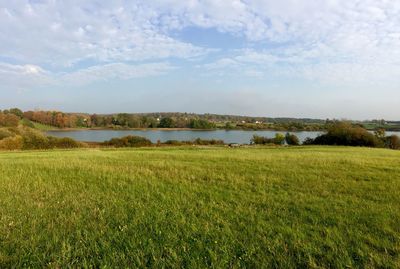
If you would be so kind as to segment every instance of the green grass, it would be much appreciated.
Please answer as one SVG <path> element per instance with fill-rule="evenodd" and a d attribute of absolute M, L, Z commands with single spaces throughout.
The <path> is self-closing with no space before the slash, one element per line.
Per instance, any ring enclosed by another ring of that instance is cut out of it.
<path fill-rule="evenodd" d="M 379 268 L 400 268 L 400 152 L 381 149 L 329 147 L 264 148 L 232 149 L 215 147 L 211 148 L 150 148 L 123 150 L 85 150 L 0 153 L 0 267 L 62 268 L 67 267 L 121 267 L 254 268 Z"/>
<path fill-rule="evenodd" d="M 41 123 L 35 122 L 32 121 L 34 128 L 39 130 L 46 131 L 60 129 L 58 128 L 53 126 L 47 125 Z"/>

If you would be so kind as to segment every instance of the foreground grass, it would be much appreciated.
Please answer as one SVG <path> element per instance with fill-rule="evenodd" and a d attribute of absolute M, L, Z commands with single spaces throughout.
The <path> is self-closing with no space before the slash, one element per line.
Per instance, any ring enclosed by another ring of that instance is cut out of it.
<path fill-rule="evenodd" d="M 299 147 L 295 148 L 261 148 L 239 149 L 213 148 L 176 148 L 117 150 L 90 150 L 0 153 L 0 267 L 170 267 L 261 268 L 326 267 L 395 268 L 400 266 L 400 152 L 378 149 L 327 147 Z"/>

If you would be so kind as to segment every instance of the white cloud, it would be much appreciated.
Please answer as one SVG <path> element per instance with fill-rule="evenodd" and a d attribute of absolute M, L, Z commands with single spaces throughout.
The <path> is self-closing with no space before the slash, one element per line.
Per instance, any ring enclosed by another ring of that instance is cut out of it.
<path fill-rule="evenodd" d="M 210 28 L 244 37 L 252 42 L 273 42 L 279 45 L 277 50 L 296 50 L 302 53 L 294 59 L 305 57 L 312 54 L 321 61 L 332 60 L 332 55 L 338 58 L 345 57 L 357 62 L 368 61 L 375 57 L 384 62 L 400 61 L 400 5 L 398 1 L 375 0 L 354 1 L 340 0 L 309 0 L 305 1 L 291 0 L 237 0 L 229 1 L 195 0 L 183 1 L 179 0 L 129 1 L 116 0 L 110 1 L 52 1 L 48 0 L 33 2 L 26 0 L 7 2 L 0 10 L 0 55 L 40 65 L 45 63 L 70 65 L 82 60 L 91 59 L 106 62 L 137 61 L 149 59 L 165 59 L 171 57 L 189 58 L 205 54 L 207 50 L 171 37 L 169 31 L 191 26 Z M 271 58 L 262 59 L 255 55 L 259 61 L 269 61 L 278 55 L 273 51 Z"/>
<path fill-rule="evenodd" d="M 125 61 L 137 61 L 151 59 L 162 59 L 170 57 L 187 58 L 194 57 L 204 54 L 207 50 L 174 39 L 163 33 L 152 22 L 159 16 L 151 10 L 141 6 L 140 2 L 108 1 L 101 2 L 89 1 L 43 1 L 31 3 L 26 0 L 8 2 L 4 8 L 0 9 L 0 54 L 24 62 L 29 62 L 37 64 L 50 64 L 56 66 L 65 66 L 72 65 L 80 61 L 88 59 L 104 62 Z"/>
<path fill-rule="evenodd" d="M 175 68 L 169 64 L 161 62 L 162 63 L 155 63 L 132 65 L 121 63 L 105 64 L 107 65 L 96 66 L 70 73 L 66 74 L 60 75 L 58 77 L 60 83 L 65 83 L 69 85 L 82 85 L 97 81 L 104 81 L 116 79 L 122 80 L 126 80 L 136 78 L 154 76 L 166 73 Z"/>
<path fill-rule="evenodd" d="M 0 63 L 0 74 L 9 75 L 19 74 L 36 75 L 44 74 L 45 72 L 41 67 L 34 65 L 15 65 L 4 63 Z"/>
<path fill-rule="evenodd" d="M 157 63 L 152 63 L 131 65 L 123 63 L 116 63 L 94 66 L 67 73 L 56 73 L 47 71 L 36 65 L 13 65 L 4 63 L 0 63 L 0 79 L 2 82 L 1 89 L 14 88 L 20 91 L 25 90 L 32 89 L 43 86 L 80 86 L 92 83 L 97 81 L 124 80 L 161 75 L 176 68 L 175 67 L 166 62 L 159 62 Z"/>
<path fill-rule="evenodd" d="M 40 85 L 48 84 L 52 81 L 48 76 L 47 72 L 40 67 L 35 65 L 14 65 L 0 62 L 0 79 L 1 83 L 0 88 L 7 89 L 7 90 L 14 89 L 19 91 L 23 90 Z"/>

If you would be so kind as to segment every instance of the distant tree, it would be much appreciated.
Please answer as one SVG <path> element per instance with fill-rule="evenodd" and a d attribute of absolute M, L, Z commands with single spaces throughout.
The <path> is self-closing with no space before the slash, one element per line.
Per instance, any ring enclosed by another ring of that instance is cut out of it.
<path fill-rule="evenodd" d="M 65 128 L 66 126 L 66 117 L 62 114 L 64 113 L 55 113 L 54 117 L 54 121 L 52 125 L 56 126 L 60 128 Z"/>
<path fill-rule="evenodd" d="M 175 123 L 173 119 L 169 117 L 165 117 L 160 120 L 159 127 L 162 128 L 173 128 L 175 127 Z"/>
<path fill-rule="evenodd" d="M 17 108 L 13 108 L 9 110 L 9 113 L 13 114 L 18 117 L 21 118 L 23 118 L 23 111 Z"/>
<path fill-rule="evenodd" d="M 142 127 L 141 124 L 141 120 L 138 116 L 134 115 L 129 115 L 127 118 L 127 123 L 128 127 L 133 128 L 138 128 Z"/>
<path fill-rule="evenodd" d="M 94 114 L 90 116 L 92 125 L 97 127 L 98 126 L 100 125 L 100 119 L 98 115 L 96 114 Z"/>
<path fill-rule="evenodd" d="M 206 120 L 200 119 L 192 119 L 189 124 L 190 128 L 197 129 L 211 129 L 215 128 L 215 124 L 212 123 Z"/>
<path fill-rule="evenodd" d="M 158 123 L 157 119 L 151 116 L 145 117 L 144 115 L 142 118 L 142 126 L 148 128 L 157 128 L 158 124 Z"/>
<path fill-rule="evenodd" d="M 230 122 L 226 122 L 225 125 L 225 129 L 229 129 L 227 130 L 231 129 L 234 129 L 234 125 Z"/>
<path fill-rule="evenodd" d="M 114 119 L 114 124 L 117 125 L 124 126 L 128 126 L 128 122 L 129 122 L 130 115 L 126 113 L 121 113 L 117 115 Z"/>
<path fill-rule="evenodd" d="M 88 127 L 88 122 L 86 118 L 81 116 L 77 116 L 76 121 L 76 126 L 79 127 Z"/>

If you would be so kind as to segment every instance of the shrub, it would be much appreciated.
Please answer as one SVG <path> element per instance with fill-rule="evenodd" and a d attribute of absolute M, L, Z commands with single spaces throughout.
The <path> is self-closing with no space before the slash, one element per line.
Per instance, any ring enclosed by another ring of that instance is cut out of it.
<path fill-rule="evenodd" d="M 314 139 L 310 138 L 311 137 L 306 137 L 302 144 L 305 145 L 313 145 L 314 143 Z"/>
<path fill-rule="evenodd" d="M 114 138 L 108 141 L 103 142 L 103 145 L 109 146 L 120 147 L 137 147 L 148 146 L 152 145 L 152 142 L 146 138 L 138 136 L 133 136 L 129 135 L 121 138 Z"/>
<path fill-rule="evenodd" d="M 326 134 L 319 135 L 312 141 L 306 142 L 317 145 L 334 145 L 355 146 L 378 147 L 384 147 L 384 142 L 374 135 L 370 133 L 365 129 L 359 126 L 353 126 L 348 123 L 339 122 L 331 125 L 328 130 Z"/>
<path fill-rule="evenodd" d="M 29 128 L 25 128 L 22 135 L 23 139 L 23 149 L 47 149 L 51 148 L 51 146 L 47 137 L 42 133 L 33 129 Z"/>
<path fill-rule="evenodd" d="M 299 139 L 296 135 L 288 133 L 286 133 L 285 138 L 287 144 L 290 145 L 299 145 L 300 143 Z"/>
<path fill-rule="evenodd" d="M 164 144 L 171 145 L 182 145 L 187 144 L 187 141 L 170 140 L 169 140 L 168 140 L 164 142 Z"/>
<path fill-rule="evenodd" d="M 391 135 L 391 136 L 386 137 L 385 142 L 385 146 L 391 149 L 400 149 L 400 137 L 395 135 Z"/>
<path fill-rule="evenodd" d="M 277 145 L 282 145 L 285 141 L 285 136 L 282 134 L 279 133 L 275 134 L 275 136 L 273 140 L 273 143 Z"/>
<path fill-rule="evenodd" d="M 0 126 L 9 127 L 14 127 L 18 126 L 20 118 L 17 116 L 13 114 L 7 113 L 9 114 L 1 113 L 0 111 Z"/>
<path fill-rule="evenodd" d="M 256 144 L 263 144 L 272 143 L 271 139 L 264 137 L 256 135 L 253 135 L 253 138 L 251 139 L 251 143 Z"/>
<path fill-rule="evenodd" d="M 22 126 L 18 126 L 20 127 L 4 128 L 0 129 L 0 143 L 1 141 L 0 149 L 6 149 L 10 150 L 17 149 L 41 149 L 64 148 L 75 148 L 87 146 L 85 143 L 79 142 L 74 140 L 70 138 L 59 138 L 47 136 L 41 132 L 37 130 L 28 127 Z"/>
<path fill-rule="evenodd" d="M 1 128 L 0 131 L 0 140 L 1 140 L 8 137 L 14 136 L 14 134 L 7 129 L 5 128 Z"/>
<path fill-rule="evenodd" d="M 85 144 L 77 141 L 71 138 L 67 138 L 67 137 L 64 138 L 48 137 L 48 141 L 49 148 L 57 148 L 62 149 L 79 148 L 85 146 Z"/>
<path fill-rule="evenodd" d="M 210 139 L 212 140 L 205 140 L 198 138 L 194 140 L 193 143 L 197 145 L 223 145 L 224 143 L 224 141 L 222 140 Z"/>
<path fill-rule="evenodd" d="M 214 139 L 208 140 L 198 138 L 192 141 L 187 141 L 169 140 L 166 141 L 162 144 L 173 145 L 212 145 L 223 145 L 224 143 L 224 141 L 222 140 L 218 140 Z"/>
<path fill-rule="evenodd" d="M 21 136 L 17 135 L 18 136 L 8 137 L 1 140 L 0 141 L 0 149 L 3 150 L 19 150 L 23 148 L 23 139 Z"/>
<path fill-rule="evenodd" d="M 256 144 L 263 144 L 261 145 L 270 144 L 281 145 L 283 144 L 285 140 L 285 136 L 283 134 L 277 133 L 274 138 L 269 138 L 256 135 L 253 135 L 253 138 L 251 139 L 251 143 Z"/>

